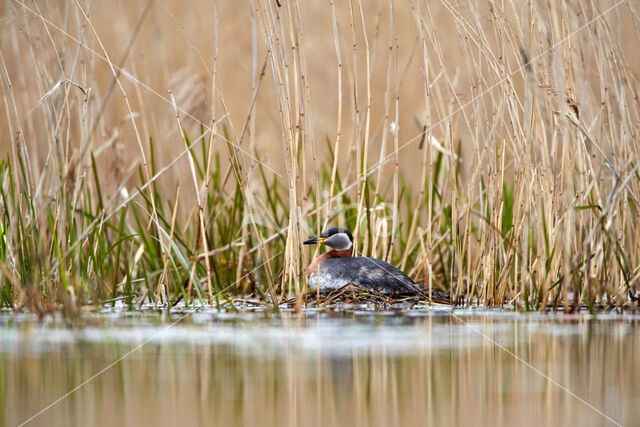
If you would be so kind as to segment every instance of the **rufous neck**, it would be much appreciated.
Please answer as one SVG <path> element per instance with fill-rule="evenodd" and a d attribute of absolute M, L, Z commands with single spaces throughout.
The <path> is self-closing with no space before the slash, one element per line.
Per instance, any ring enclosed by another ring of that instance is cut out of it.
<path fill-rule="evenodd" d="M 345 250 L 340 251 L 336 250 L 332 250 L 326 253 L 330 257 L 348 257 L 352 256 L 353 251 L 353 247 L 350 248 Z"/>

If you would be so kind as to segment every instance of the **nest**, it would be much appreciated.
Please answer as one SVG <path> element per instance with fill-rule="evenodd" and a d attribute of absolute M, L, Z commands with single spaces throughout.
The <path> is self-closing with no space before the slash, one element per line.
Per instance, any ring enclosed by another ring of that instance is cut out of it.
<path fill-rule="evenodd" d="M 348 284 L 340 288 L 329 291 L 322 291 L 312 290 L 303 296 L 303 302 L 306 304 L 313 304 L 319 306 L 332 307 L 341 305 L 352 306 L 363 306 L 372 307 L 381 310 L 408 308 L 418 305 L 444 305 L 449 306 L 453 305 L 448 294 L 439 290 L 434 290 L 430 293 L 426 292 L 416 295 L 408 295 L 398 294 L 390 295 L 374 290 L 362 288 L 354 284 Z"/>

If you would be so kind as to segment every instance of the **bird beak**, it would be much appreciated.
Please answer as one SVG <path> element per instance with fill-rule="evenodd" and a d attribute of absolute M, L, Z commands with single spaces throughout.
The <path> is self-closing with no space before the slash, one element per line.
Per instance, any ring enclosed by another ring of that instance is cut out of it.
<path fill-rule="evenodd" d="M 302 243 L 306 245 L 315 244 L 321 244 L 327 239 L 323 237 L 314 237 L 314 238 L 305 241 Z"/>

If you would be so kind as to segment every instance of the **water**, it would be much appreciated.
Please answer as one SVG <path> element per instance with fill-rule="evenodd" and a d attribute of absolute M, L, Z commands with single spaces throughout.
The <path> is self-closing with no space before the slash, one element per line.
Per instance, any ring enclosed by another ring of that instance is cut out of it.
<path fill-rule="evenodd" d="M 616 315 L 527 315 L 497 311 L 461 310 L 452 315 L 447 309 L 393 313 L 311 311 L 276 316 L 255 311 L 238 314 L 194 313 L 188 315 L 99 313 L 72 327 L 57 319 L 38 322 L 28 316 L 0 315 L 0 423 L 8 426 L 19 425 L 87 380 L 86 384 L 31 420 L 27 425 L 58 426 L 116 425 L 121 426 L 217 425 L 234 426 L 314 426 L 505 425 L 640 425 L 640 335 L 637 330 L 640 317 Z"/>

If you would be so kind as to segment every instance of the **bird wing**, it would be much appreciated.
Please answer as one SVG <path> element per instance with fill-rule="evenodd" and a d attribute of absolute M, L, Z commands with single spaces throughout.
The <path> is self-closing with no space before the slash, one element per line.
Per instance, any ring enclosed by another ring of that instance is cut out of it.
<path fill-rule="evenodd" d="M 353 283 L 362 288 L 369 290 L 375 290 L 387 294 L 412 294 L 421 293 L 421 289 L 409 277 L 396 267 L 381 260 L 373 258 L 363 257 L 342 257 L 338 258 L 330 258 L 321 266 L 322 270 L 337 280 Z"/>

